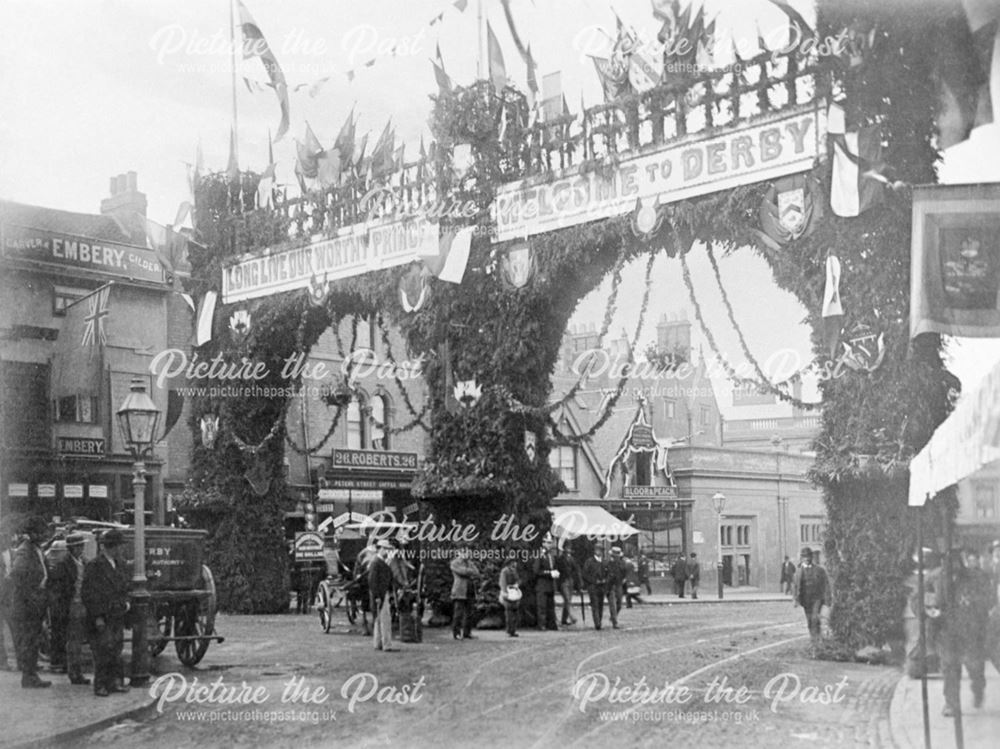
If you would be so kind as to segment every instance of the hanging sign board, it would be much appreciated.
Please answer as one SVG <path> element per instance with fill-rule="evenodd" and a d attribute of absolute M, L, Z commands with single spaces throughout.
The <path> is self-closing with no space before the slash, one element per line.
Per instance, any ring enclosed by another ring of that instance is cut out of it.
<path fill-rule="evenodd" d="M 622 161 L 609 173 L 598 170 L 581 175 L 576 167 L 565 171 L 552 180 L 510 183 L 499 187 L 492 208 L 499 242 L 503 242 L 632 212 L 639 200 L 646 201 L 658 198 L 661 205 L 805 171 L 813 167 L 825 135 L 825 113 L 819 108 L 798 108 L 772 117 L 671 141 L 654 151 Z"/>
<path fill-rule="evenodd" d="M 223 269 L 222 300 L 226 304 L 309 287 L 312 280 L 332 281 L 405 264 L 426 256 L 437 256 L 439 252 L 439 225 L 418 218 L 402 221 L 359 224 L 342 228 L 333 236 L 317 240 L 306 246 L 270 251 L 260 255 L 247 255 Z"/>
<path fill-rule="evenodd" d="M 314 531 L 297 532 L 294 543 L 294 555 L 295 561 L 323 560 L 324 541 L 322 533 Z"/>

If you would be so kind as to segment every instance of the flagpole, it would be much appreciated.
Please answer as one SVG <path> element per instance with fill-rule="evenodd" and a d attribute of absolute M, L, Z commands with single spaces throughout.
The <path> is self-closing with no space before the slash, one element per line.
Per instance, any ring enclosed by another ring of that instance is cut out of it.
<path fill-rule="evenodd" d="M 229 5 L 230 26 L 231 38 L 231 73 L 232 107 L 233 131 L 234 132 L 233 145 L 234 157 L 238 164 L 238 121 L 237 98 L 237 85 L 236 81 L 237 73 L 236 44 L 235 25 L 234 4 L 236 0 L 230 0 Z"/>
<path fill-rule="evenodd" d="M 477 64 L 476 68 L 477 72 L 477 79 L 483 79 L 483 74 L 482 70 L 484 55 L 484 25 L 483 0 L 477 0 L 477 33 L 478 49 Z"/>

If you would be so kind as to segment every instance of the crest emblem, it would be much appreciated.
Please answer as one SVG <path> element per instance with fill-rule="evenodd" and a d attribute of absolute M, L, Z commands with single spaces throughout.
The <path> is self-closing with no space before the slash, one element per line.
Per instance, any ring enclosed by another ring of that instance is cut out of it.
<path fill-rule="evenodd" d="M 505 282 L 514 289 L 524 288 L 534 273 L 534 260 L 530 245 L 525 244 L 511 248 L 503 257 L 501 261 L 502 274 Z"/>
<path fill-rule="evenodd" d="M 641 199 L 637 199 L 636 206 L 632 216 L 631 227 L 636 237 L 645 242 L 650 241 L 655 234 L 661 229 L 665 216 L 665 212 L 660 205 L 658 194 L 651 204 L 643 205 Z"/>
<path fill-rule="evenodd" d="M 207 414 L 202 416 L 200 423 L 200 427 L 202 442 L 203 446 L 208 449 L 212 449 L 218 436 L 219 422 L 219 415 Z"/>
<path fill-rule="evenodd" d="M 400 278 L 398 289 L 401 304 L 405 312 L 412 313 L 420 311 L 427 301 L 430 291 L 427 276 L 422 267 L 419 263 L 412 263 L 408 271 Z"/>
<path fill-rule="evenodd" d="M 775 248 L 810 234 L 822 212 L 820 201 L 816 200 L 816 186 L 808 179 L 799 175 L 777 180 L 769 189 L 765 195 L 759 211 L 760 226 L 766 242 Z"/>
<path fill-rule="evenodd" d="M 246 471 L 245 476 L 249 483 L 253 492 L 257 496 L 262 496 L 266 495 L 270 487 L 271 480 L 267 472 L 267 468 L 263 460 L 258 460 L 254 454 L 254 461 L 251 467 Z"/>
<path fill-rule="evenodd" d="M 456 400 L 465 408 L 470 408 L 476 405 L 482 396 L 482 387 L 474 380 L 458 381 L 454 388 L 453 393 Z"/>
<path fill-rule="evenodd" d="M 245 310 L 237 310 L 230 316 L 229 326 L 234 342 L 238 344 L 242 343 L 249 334 L 251 326 L 251 317 L 249 311 Z"/>
<path fill-rule="evenodd" d="M 537 452 L 537 435 L 532 430 L 525 430 L 524 434 L 525 446 L 525 450 L 529 461 L 534 463 Z"/>
<path fill-rule="evenodd" d="M 863 323 L 858 323 L 851 328 L 843 345 L 843 352 L 841 356 L 841 362 L 853 371 L 872 373 L 881 365 L 885 354 L 884 333 L 876 333 L 871 327 Z"/>
<path fill-rule="evenodd" d="M 315 273 L 310 279 L 307 291 L 310 302 L 317 306 L 322 306 L 325 302 L 330 290 L 330 282 L 326 274 L 321 282 Z"/>

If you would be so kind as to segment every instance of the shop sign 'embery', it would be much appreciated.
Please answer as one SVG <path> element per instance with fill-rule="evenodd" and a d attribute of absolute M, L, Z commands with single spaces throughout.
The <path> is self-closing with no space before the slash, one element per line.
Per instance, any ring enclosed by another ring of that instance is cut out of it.
<path fill-rule="evenodd" d="M 223 270 L 223 303 L 230 303 L 308 287 L 313 278 L 332 281 L 411 262 L 423 256 L 437 256 L 439 249 L 439 230 L 437 224 L 418 219 L 376 224 L 358 224 L 343 228 L 333 236 L 315 241 L 306 246 L 272 251 L 265 254 L 245 256 Z"/>
<path fill-rule="evenodd" d="M 581 175 L 576 167 L 555 180 L 536 184 L 530 181 L 507 184 L 499 188 L 492 208 L 497 227 L 497 240 L 507 241 L 596 220 L 625 214 L 635 209 L 637 200 L 651 200 L 658 196 L 661 205 L 807 170 L 814 164 L 825 129 L 825 114 L 817 109 L 799 109 L 790 114 L 786 113 L 705 137 L 694 136 L 669 143 L 657 151 L 621 161 L 610 176 L 599 171 Z"/>

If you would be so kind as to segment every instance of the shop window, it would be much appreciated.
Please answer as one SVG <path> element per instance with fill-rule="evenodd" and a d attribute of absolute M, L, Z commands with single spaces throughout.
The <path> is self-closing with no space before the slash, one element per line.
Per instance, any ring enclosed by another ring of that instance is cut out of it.
<path fill-rule="evenodd" d="M 90 424 L 97 423 L 97 397 L 88 395 L 73 395 L 56 398 L 53 403 L 53 420 L 60 423 L 85 423 Z"/>
<path fill-rule="evenodd" d="M 550 465 L 565 485 L 568 490 L 573 491 L 577 490 L 577 450 L 575 446 L 558 445 L 553 447 L 549 454 Z"/>
<path fill-rule="evenodd" d="M 347 409 L 347 448 L 352 449 L 363 449 L 365 446 L 365 426 L 363 416 L 364 405 L 359 397 L 355 395 L 350 402 Z"/>
<path fill-rule="evenodd" d="M 977 520 L 995 520 L 998 516 L 996 485 L 982 483 L 975 485 L 974 494 L 975 516 Z"/>
<path fill-rule="evenodd" d="M 376 395 L 371 402 L 371 448 L 377 450 L 385 450 L 389 449 L 389 428 L 388 421 L 389 409 L 387 396 L 382 395 Z"/>

